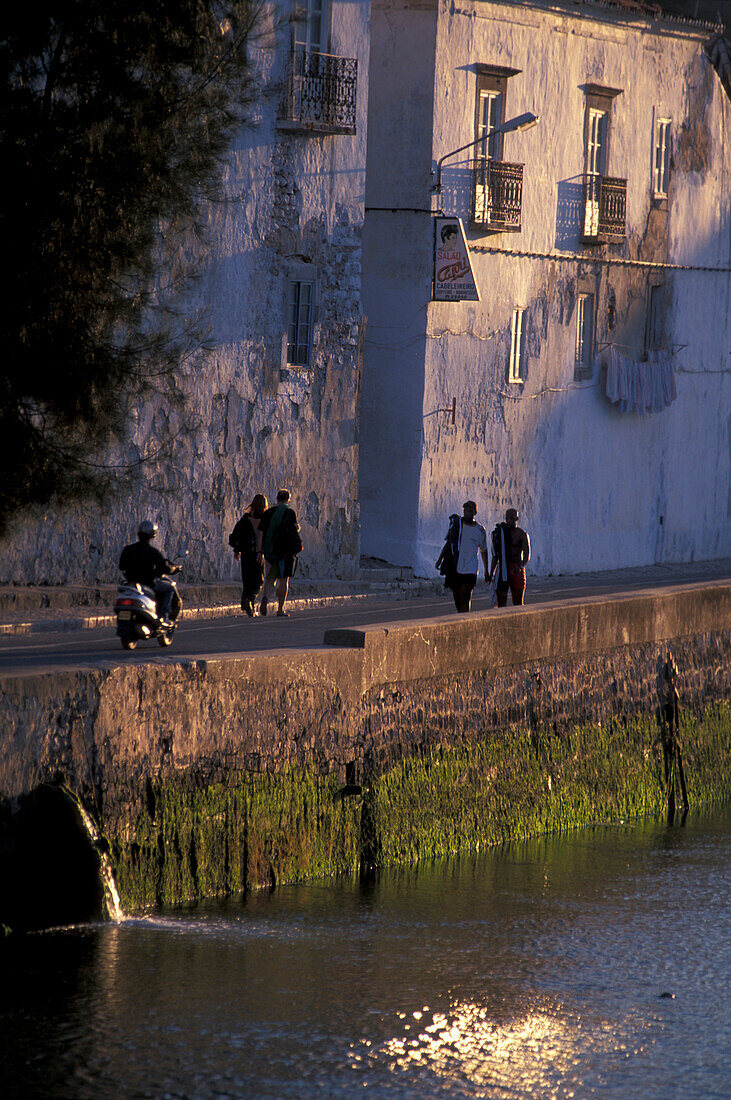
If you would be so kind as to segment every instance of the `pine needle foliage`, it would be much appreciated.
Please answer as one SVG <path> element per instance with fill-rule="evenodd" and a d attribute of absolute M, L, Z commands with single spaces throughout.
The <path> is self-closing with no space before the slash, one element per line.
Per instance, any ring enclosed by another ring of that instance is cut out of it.
<path fill-rule="evenodd" d="M 174 367 L 194 350 L 200 334 L 180 300 L 193 269 L 191 261 L 169 262 L 179 242 L 178 259 L 197 253 L 190 243 L 204 234 L 208 202 L 216 197 L 224 157 L 252 102 L 252 80 L 246 54 L 257 17 L 251 0 L 41 0 L 31 5 L 8 4 L 0 17 L 0 147 L 5 196 L 0 215 L 6 289 L 0 299 L 0 470 L 0 533 L 6 531 L 9 520 L 28 506 L 74 500 L 90 493 L 103 494 L 121 474 L 103 462 L 106 448 L 125 437 L 131 407 L 157 390 L 175 398 Z"/>

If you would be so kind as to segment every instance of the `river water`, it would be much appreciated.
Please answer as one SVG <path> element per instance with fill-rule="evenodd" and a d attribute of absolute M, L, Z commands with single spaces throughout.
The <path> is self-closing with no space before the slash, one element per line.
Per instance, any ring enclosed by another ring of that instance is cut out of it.
<path fill-rule="evenodd" d="M 206 1100 L 247 1097 L 522 1098 L 731 1098 L 731 1029 L 728 1006 L 731 941 L 729 911 L 731 816 L 725 813 L 675 826 L 629 823 L 505 846 L 479 855 L 384 872 L 370 882 L 330 881 L 258 894 L 243 902 L 211 903 L 106 925 L 81 926 L 12 939 L 0 951 L 0 1096 L 92 1100 L 136 1098 Z"/>

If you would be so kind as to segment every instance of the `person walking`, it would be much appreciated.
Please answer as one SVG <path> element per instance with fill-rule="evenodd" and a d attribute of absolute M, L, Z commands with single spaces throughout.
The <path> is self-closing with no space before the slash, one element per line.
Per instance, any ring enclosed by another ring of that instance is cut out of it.
<path fill-rule="evenodd" d="M 498 607 L 506 607 L 509 590 L 514 605 L 523 605 L 526 582 L 525 566 L 531 558 L 530 540 L 526 531 L 516 525 L 520 513 L 512 507 L 507 509 L 504 522 L 497 525 L 492 533 L 492 559 L 490 571 L 490 580 L 498 570 L 496 590 Z"/>
<path fill-rule="evenodd" d="M 285 489 L 280 489 L 277 494 L 277 504 L 266 511 L 262 517 L 260 527 L 263 537 L 263 553 L 268 569 L 259 611 L 262 616 L 268 613 L 269 593 L 272 586 L 276 586 L 278 604 L 277 617 L 289 617 L 289 613 L 284 610 L 288 592 L 289 579 L 295 572 L 297 556 L 303 548 L 296 514 L 289 504 L 291 493 Z"/>
<path fill-rule="evenodd" d="M 256 614 L 254 602 L 261 589 L 264 580 L 263 535 L 261 528 L 261 520 L 268 507 L 267 497 L 262 494 L 256 494 L 229 536 L 229 545 L 233 548 L 235 561 L 240 561 L 242 584 L 241 608 L 250 618 Z"/>
<path fill-rule="evenodd" d="M 450 517 L 450 524 L 444 547 L 436 564 L 437 568 L 445 573 L 445 586 L 452 588 L 456 609 L 460 613 L 470 612 L 472 592 L 476 584 L 479 571 L 479 559 L 482 558 L 486 580 L 488 576 L 487 538 L 485 528 L 476 522 L 477 504 L 469 499 L 463 505 L 463 515 L 460 519 L 456 514 Z"/>

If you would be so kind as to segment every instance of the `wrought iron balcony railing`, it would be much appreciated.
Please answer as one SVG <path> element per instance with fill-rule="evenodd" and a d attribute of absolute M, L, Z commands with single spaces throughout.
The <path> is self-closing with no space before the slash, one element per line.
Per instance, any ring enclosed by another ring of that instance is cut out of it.
<path fill-rule="evenodd" d="M 512 164 L 480 157 L 476 162 L 473 171 L 473 202 L 472 221 L 474 225 L 497 231 L 521 231 L 523 164 Z"/>
<path fill-rule="evenodd" d="M 584 176 L 583 187 L 584 196 L 583 207 L 583 223 L 581 229 L 582 240 L 586 243 L 599 243 L 623 241 L 626 235 L 626 202 L 627 180 L 590 174 Z"/>
<path fill-rule="evenodd" d="M 278 125 L 280 129 L 298 131 L 306 130 L 332 134 L 356 134 L 356 122 L 357 60 L 297 50 L 291 55 L 286 82 L 283 114 Z"/>

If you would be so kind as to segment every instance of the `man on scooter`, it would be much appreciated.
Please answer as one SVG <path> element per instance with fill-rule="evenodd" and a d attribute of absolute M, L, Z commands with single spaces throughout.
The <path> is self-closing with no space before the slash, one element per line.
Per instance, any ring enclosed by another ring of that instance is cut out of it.
<path fill-rule="evenodd" d="M 170 625 L 172 604 L 175 588 L 171 581 L 160 579 L 166 574 L 176 574 L 181 568 L 165 558 L 161 552 L 150 544 L 159 530 L 156 524 L 147 520 L 141 522 L 138 529 L 138 541 L 124 547 L 120 557 L 119 567 L 129 583 L 143 585 L 154 590 L 156 600 L 157 612 L 165 627 Z"/>

